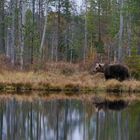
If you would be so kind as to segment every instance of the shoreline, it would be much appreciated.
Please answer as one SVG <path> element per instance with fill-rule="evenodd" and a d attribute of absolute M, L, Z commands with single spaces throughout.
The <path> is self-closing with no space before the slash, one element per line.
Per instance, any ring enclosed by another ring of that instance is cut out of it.
<path fill-rule="evenodd" d="M 4 93 L 4 92 L 0 94 L 0 101 L 15 100 L 19 101 L 23 101 L 28 102 L 26 101 L 33 102 L 39 100 L 46 101 L 63 100 L 78 100 L 84 102 L 95 104 L 102 103 L 107 101 L 112 102 L 121 101 L 133 103 L 134 102 L 139 102 L 140 100 L 140 93 L 136 94 L 131 93 L 133 94 L 130 95 L 129 93 L 125 93 L 120 95 L 112 93 L 108 94 L 109 93 L 102 93 L 96 94 L 98 93 L 87 94 L 83 93 L 79 94 L 69 93 L 64 93 L 62 92 L 58 94 L 57 92 L 49 93 L 45 94 L 47 93 L 31 92 L 19 93 Z"/>
<path fill-rule="evenodd" d="M 84 93 L 93 92 L 105 92 L 124 93 L 124 92 L 131 93 L 140 92 L 140 81 L 135 80 L 131 80 L 120 82 L 114 79 L 106 81 L 105 80 L 103 75 L 101 74 L 92 75 L 87 72 L 85 72 L 75 73 L 69 76 L 61 74 L 62 73 L 56 72 L 41 72 L 37 73 L 31 72 L 8 72 L 6 71 L 2 73 L 4 74 L 0 74 L 0 91 L 3 92 L 17 92 L 36 91 L 55 92 L 71 92 L 75 93 L 86 92 Z"/>

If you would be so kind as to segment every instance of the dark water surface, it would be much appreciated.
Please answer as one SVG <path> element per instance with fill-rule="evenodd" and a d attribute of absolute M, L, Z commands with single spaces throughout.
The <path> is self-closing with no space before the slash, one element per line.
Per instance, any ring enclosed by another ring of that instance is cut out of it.
<path fill-rule="evenodd" d="M 32 102 L 26 101 L 18 101 L 15 99 L 10 99 L 5 101 L 3 100 L 0 101 L 0 140 L 140 140 L 140 103 L 135 103 L 120 111 L 112 111 L 107 109 L 104 111 L 96 111 L 95 106 L 90 103 L 85 102 L 76 100 L 58 100 L 50 101 L 40 100 L 36 100 Z"/>

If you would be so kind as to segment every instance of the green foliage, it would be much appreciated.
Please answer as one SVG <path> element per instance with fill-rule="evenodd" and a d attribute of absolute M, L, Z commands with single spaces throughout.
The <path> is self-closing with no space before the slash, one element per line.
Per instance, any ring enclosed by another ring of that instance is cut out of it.
<path fill-rule="evenodd" d="M 140 56 L 138 55 L 134 55 L 136 56 L 131 56 L 126 58 L 126 62 L 129 68 L 130 68 L 131 76 L 137 79 L 140 79 Z"/>
<path fill-rule="evenodd" d="M 72 6 L 70 1 L 68 0 L 64 0 L 63 2 L 62 0 L 63 13 L 67 21 L 69 21 L 71 16 L 71 10 Z"/>
<path fill-rule="evenodd" d="M 131 75 L 132 77 L 136 79 L 140 79 L 140 54 L 139 56 L 136 48 L 133 48 L 132 51 L 132 55 L 128 57 L 126 57 L 126 63 L 130 69 Z"/>
<path fill-rule="evenodd" d="M 95 42 L 95 44 L 97 53 L 104 53 L 105 49 L 104 51 L 104 45 L 103 41 L 99 41 Z"/>
<path fill-rule="evenodd" d="M 33 30 L 33 26 L 32 15 L 32 11 L 31 10 L 27 10 L 26 15 L 25 29 L 25 42 L 26 46 L 32 47 L 31 46 L 31 39 Z"/>
<path fill-rule="evenodd" d="M 96 17 L 95 19 L 95 15 L 94 11 L 95 13 L 94 8 L 94 1 L 89 0 L 89 5 L 90 5 L 87 10 L 87 20 L 88 26 L 87 24 L 88 28 L 88 34 L 92 34 L 91 35 L 95 34 L 95 23 Z"/>
<path fill-rule="evenodd" d="M 62 69 L 61 73 L 67 76 L 71 76 L 75 71 L 74 68 L 70 67 L 66 67 Z"/>
<path fill-rule="evenodd" d="M 39 49 L 40 41 L 40 37 L 39 33 L 37 29 L 37 25 L 36 21 L 34 24 L 33 21 L 33 16 L 32 11 L 28 9 L 26 13 L 26 21 L 24 26 L 25 32 L 25 45 L 27 50 L 29 50 L 32 46 L 33 45 L 34 50 L 34 55 L 35 57 L 39 56 Z M 34 40 L 33 44 L 32 43 L 32 37 Z"/>
<path fill-rule="evenodd" d="M 89 58 L 89 53 L 95 53 L 110 54 L 107 59 L 111 62 L 113 58 L 117 58 L 119 32 L 120 28 L 120 13 L 122 10 L 123 22 L 123 33 L 122 38 L 123 42 L 122 45 L 124 52 L 121 54 L 124 56 L 127 54 L 129 46 L 134 42 L 137 47 L 139 43 L 140 27 L 140 0 L 133 0 L 124 1 L 124 5 L 122 9 L 120 9 L 121 1 L 115 0 L 92 0 L 82 1 L 81 8 L 77 3 L 78 0 L 74 1 L 68 0 L 49 0 L 48 9 L 45 6 L 45 0 L 36 1 L 32 0 L 26 1 L 28 0 L 22 1 L 23 7 L 21 8 L 18 0 L 17 2 L 11 1 L 6 1 L 2 0 L 2 6 L 0 3 L 0 44 L 2 44 L 2 38 L 6 44 L 12 40 L 14 40 L 14 47 L 15 51 L 11 52 L 9 51 L 11 56 L 9 57 L 15 56 L 18 62 L 22 53 L 20 38 L 23 37 L 22 43 L 23 47 L 24 63 L 28 63 L 31 58 L 31 61 L 39 59 L 39 48 L 41 43 L 43 31 L 46 15 L 46 10 L 48 10 L 48 15 L 46 32 L 43 47 L 43 53 L 42 58 L 46 60 L 52 59 L 53 60 L 59 60 L 63 61 L 64 60 L 76 62 L 83 60 L 85 38 L 86 33 L 87 35 L 87 43 L 86 58 L 90 59 Z M 136 51 L 134 55 L 132 49 L 132 59 L 135 59 L 136 55 Z M 9 46 L 5 46 L 5 48 L 11 47 L 10 44 Z M 20 21 L 22 16 L 23 23 Z M 21 34 L 21 28 L 24 29 Z M 1 32 L 6 32 L 3 35 Z M 21 9 L 24 8 L 27 6 L 26 9 Z M 11 35 L 14 35 L 13 39 Z M 133 62 L 127 62 L 131 64 Z M 72 53 L 72 59 L 71 56 L 71 51 Z M 87 4 L 85 8 L 85 3 Z M 23 25 L 19 25 L 22 23 Z M 136 57 L 136 61 L 138 61 Z"/>
<path fill-rule="evenodd" d="M 69 62 L 71 60 L 71 57 L 72 57 L 72 62 L 76 62 L 77 59 L 78 59 L 78 55 L 77 54 L 78 54 L 76 49 L 70 49 L 67 51 L 67 61 Z M 74 47 L 75 48 L 75 47 Z M 72 55 L 72 56 L 71 56 Z"/>
<path fill-rule="evenodd" d="M 109 34 L 113 39 L 118 32 L 119 28 L 119 15 L 117 13 L 113 13 L 111 17 L 111 21 L 110 26 L 107 27 L 109 32 Z M 113 16 L 113 14 L 114 14 L 114 15 Z"/>

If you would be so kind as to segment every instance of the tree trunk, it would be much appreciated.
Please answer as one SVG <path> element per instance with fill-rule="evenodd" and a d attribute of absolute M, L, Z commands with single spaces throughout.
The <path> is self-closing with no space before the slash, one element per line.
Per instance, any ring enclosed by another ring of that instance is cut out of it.
<path fill-rule="evenodd" d="M 20 44 L 19 42 L 20 46 L 20 69 L 23 70 L 23 64 L 24 60 L 23 59 L 24 45 L 24 31 L 25 19 L 25 15 L 26 11 L 25 2 L 22 0 L 20 0 L 20 5 L 19 6 L 20 10 L 19 21 L 19 25 L 20 35 L 19 33 L 20 37 Z"/>
<path fill-rule="evenodd" d="M 15 62 L 15 4 L 16 6 L 15 0 L 11 0 L 12 7 L 11 11 L 12 9 L 12 21 L 11 34 L 11 61 L 14 66 Z"/>
<path fill-rule="evenodd" d="M 6 56 L 7 58 L 11 58 L 11 44 L 10 46 L 11 42 L 11 30 L 8 26 L 6 38 Z"/>
<path fill-rule="evenodd" d="M 85 0 L 85 31 L 84 44 L 84 56 L 83 54 L 84 64 L 86 62 L 87 52 L 87 33 L 88 35 L 87 28 L 87 0 Z"/>
<path fill-rule="evenodd" d="M 131 26 L 131 14 L 128 14 L 127 28 L 128 38 L 128 49 L 127 51 L 128 53 L 127 52 L 128 56 L 131 56 L 131 33 L 132 35 Z"/>
<path fill-rule="evenodd" d="M 101 2 L 102 1 L 98 0 L 98 25 L 99 23 L 98 28 L 98 42 L 102 41 L 101 40 Z"/>
<path fill-rule="evenodd" d="M 55 42 L 54 35 L 55 33 L 53 31 L 52 35 L 51 44 L 51 60 L 53 63 L 54 55 L 54 40 Z"/>
<path fill-rule="evenodd" d="M 38 11 L 39 17 L 38 21 L 39 19 L 38 23 L 39 21 L 39 28 L 40 40 L 42 38 L 42 34 L 43 30 L 42 27 L 42 23 L 43 11 L 42 13 L 43 9 L 42 11 L 43 7 L 43 2 L 44 1 L 40 0 L 38 2 L 39 13 Z"/>
<path fill-rule="evenodd" d="M 74 62 L 73 61 L 73 46 L 74 34 L 74 25 L 73 27 L 74 23 L 73 21 L 75 20 L 73 18 L 71 29 L 71 35 L 72 33 L 71 38 L 72 42 L 71 40 L 71 44 L 70 47 L 71 45 L 70 50 L 71 50 L 70 53 L 70 63 Z"/>
<path fill-rule="evenodd" d="M 5 54 L 5 20 L 4 22 L 5 18 L 4 5 L 4 0 L 0 0 L 0 52 L 4 54 Z"/>
<path fill-rule="evenodd" d="M 34 28 L 35 24 L 34 26 L 35 22 L 35 0 L 32 0 L 32 10 L 33 16 L 32 14 L 33 20 L 32 18 L 33 24 L 32 22 L 33 27 L 32 34 L 32 39 L 31 52 L 31 64 L 33 64 L 34 50 Z"/>
<path fill-rule="evenodd" d="M 118 50 L 118 61 L 120 64 L 123 60 L 123 33 L 124 23 L 123 10 L 124 4 L 124 0 L 120 0 L 120 9 L 121 7 L 120 12 L 120 23 L 119 36 Z"/>
<path fill-rule="evenodd" d="M 60 42 L 61 44 L 60 39 L 60 25 L 61 19 L 60 21 L 61 11 L 61 2 L 60 1 L 62 0 L 58 0 L 58 13 L 57 26 L 57 39 L 56 52 L 56 63 L 58 60 L 58 49 L 60 46 Z"/>
<path fill-rule="evenodd" d="M 46 2 L 45 7 L 46 11 L 45 9 L 46 13 L 46 16 L 44 26 L 42 38 L 40 48 L 40 58 L 44 57 L 43 56 L 43 50 L 45 38 L 46 31 L 47 27 L 48 13 L 48 2 Z"/>

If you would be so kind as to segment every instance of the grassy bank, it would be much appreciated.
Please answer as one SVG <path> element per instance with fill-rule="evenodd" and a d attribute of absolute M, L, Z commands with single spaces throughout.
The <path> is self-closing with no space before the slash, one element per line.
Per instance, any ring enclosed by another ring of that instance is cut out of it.
<path fill-rule="evenodd" d="M 61 72 L 50 72 L 52 71 L 45 72 L 41 71 L 37 72 L 18 72 L 12 71 L 14 72 L 2 71 L 0 75 L 0 91 L 26 91 L 30 90 L 37 91 L 67 91 L 80 92 L 99 91 L 118 92 L 140 92 L 140 81 L 132 80 L 128 81 L 120 82 L 116 80 L 112 80 L 106 81 L 104 80 L 104 76 L 101 74 L 92 75 L 87 72 L 74 72 L 73 74 L 69 75 L 65 74 Z"/>

